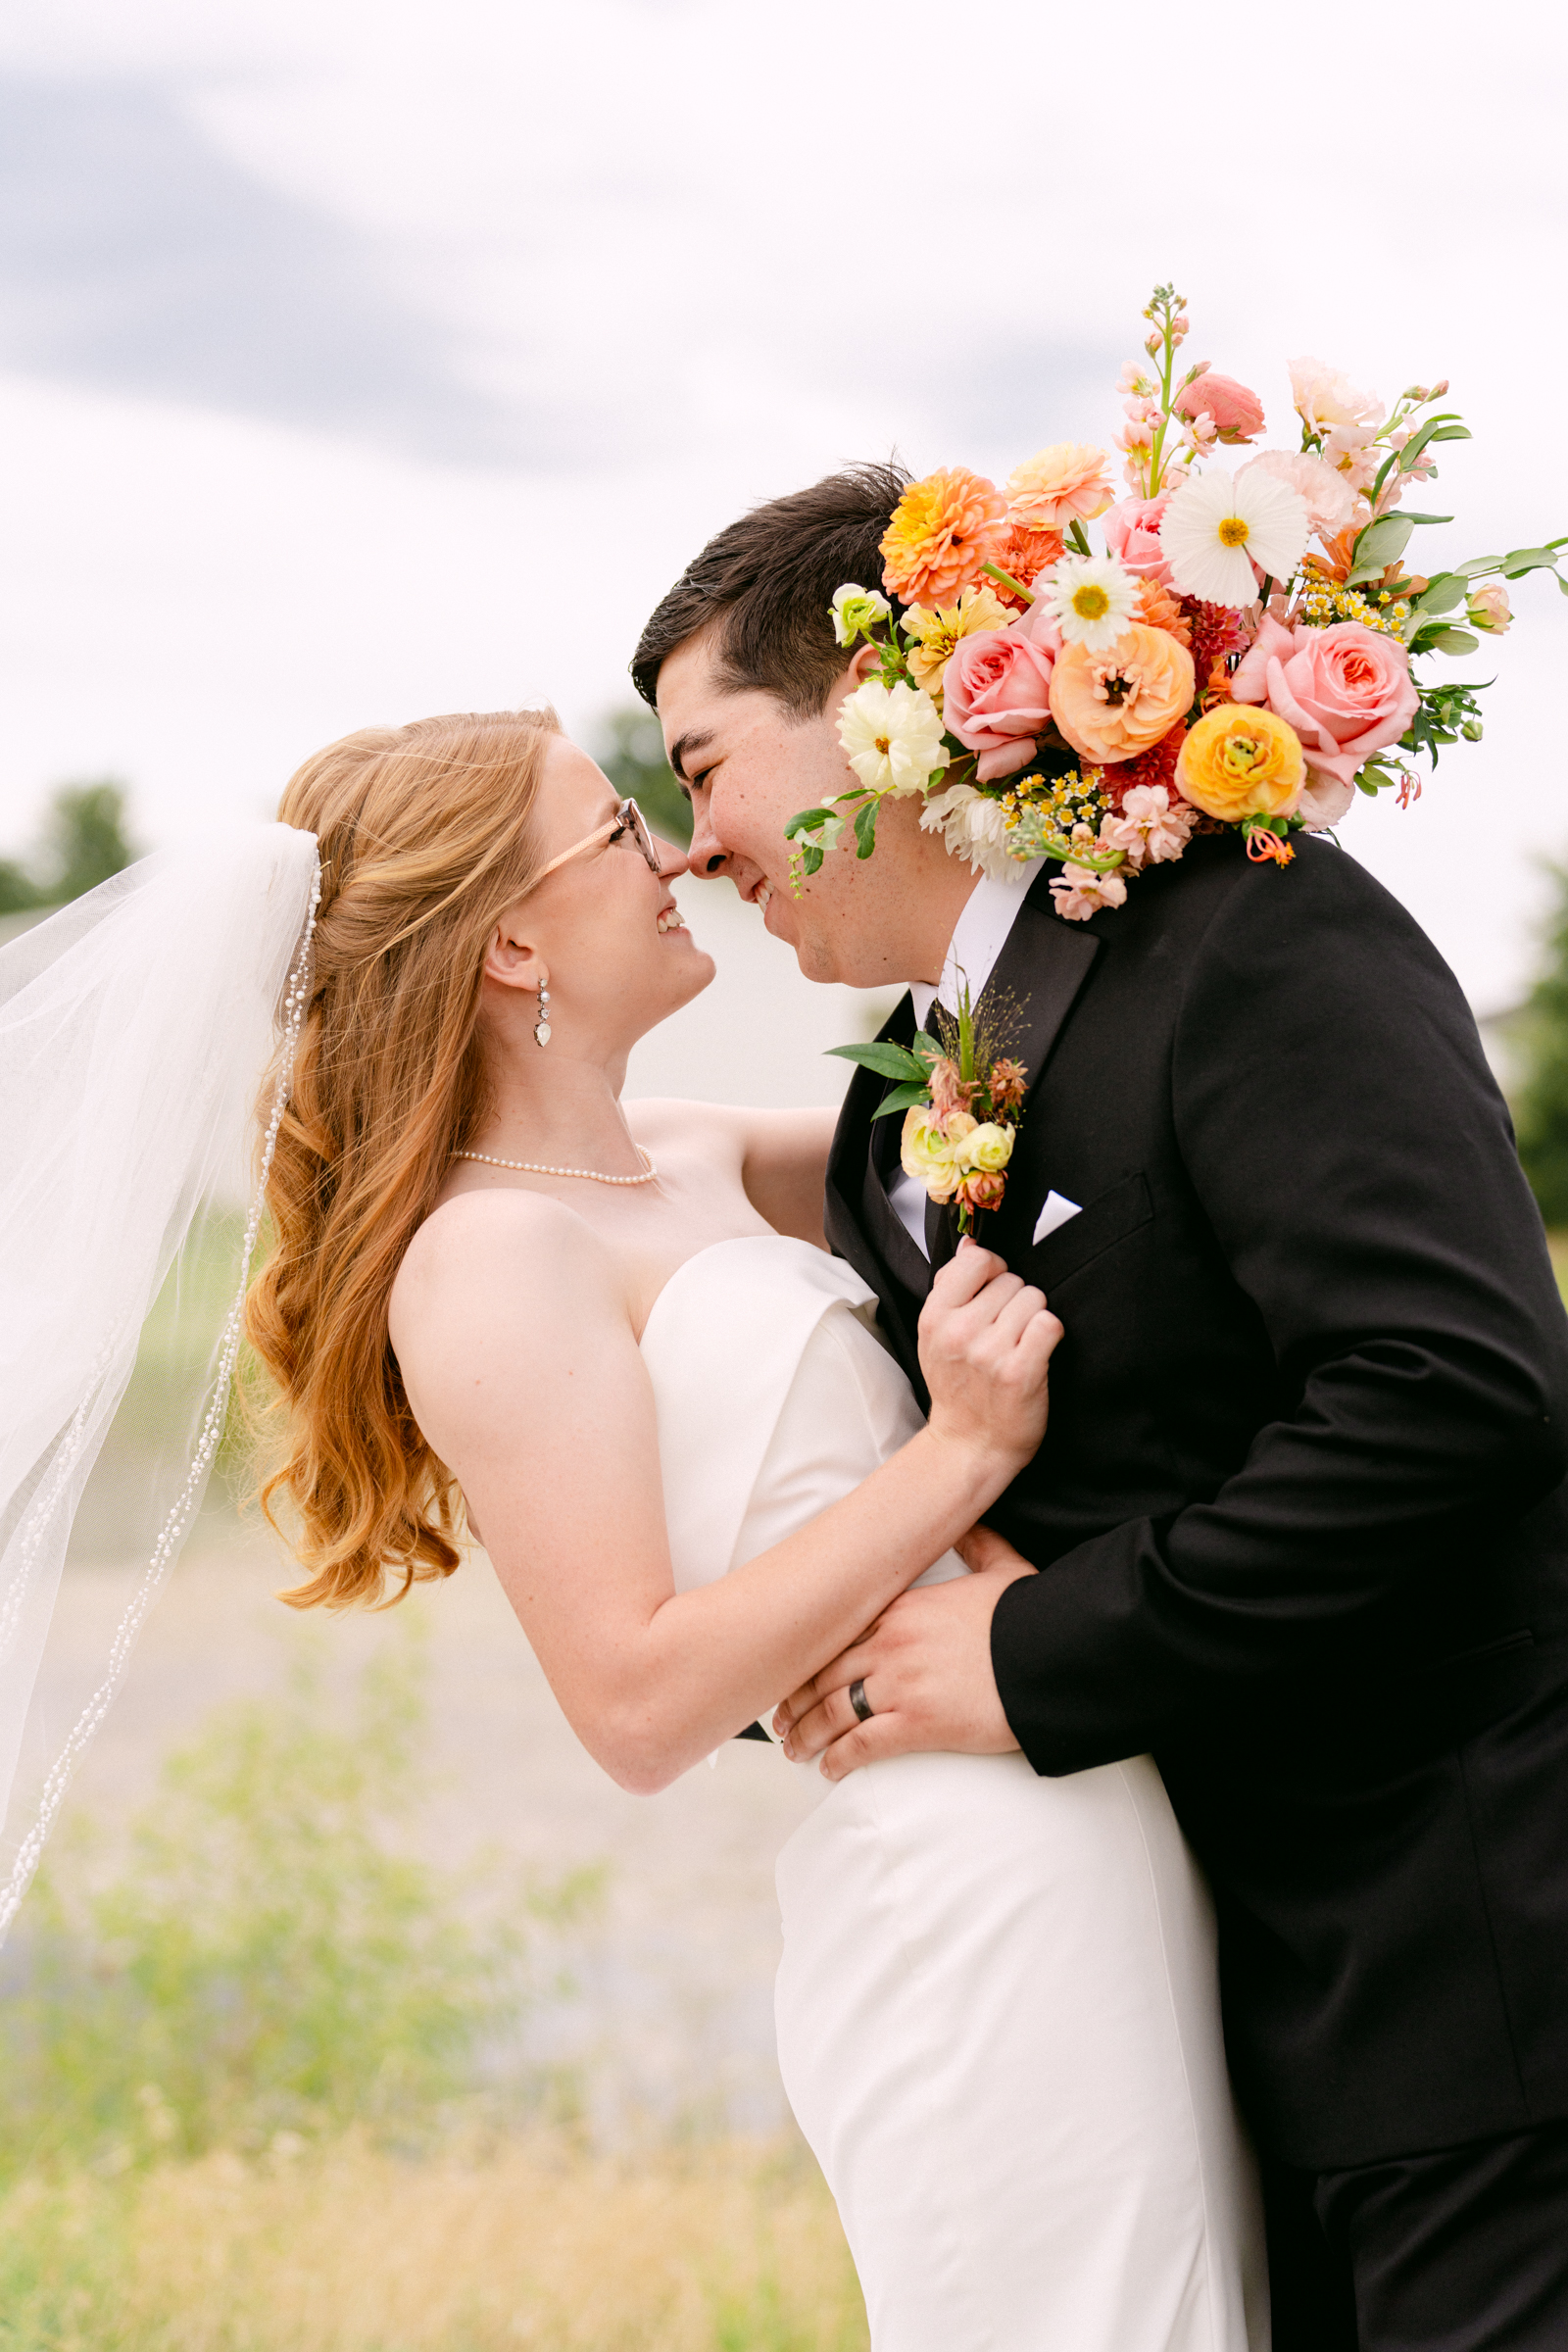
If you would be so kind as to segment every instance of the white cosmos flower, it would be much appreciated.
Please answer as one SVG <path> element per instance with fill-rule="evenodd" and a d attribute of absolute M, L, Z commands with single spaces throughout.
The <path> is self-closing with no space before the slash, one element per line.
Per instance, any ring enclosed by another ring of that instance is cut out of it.
<path fill-rule="evenodd" d="M 924 792 L 934 772 L 947 768 L 952 756 L 943 742 L 943 719 L 930 696 L 900 679 L 890 690 L 878 680 L 867 680 L 842 704 L 838 723 L 839 740 L 860 784 L 879 795 Z"/>
<path fill-rule="evenodd" d="M 1136 618 L 1139 612 L 1138 583 L 1116 559 L 1063 556 L 1036 585 L 1036 593 L 1067 643 L 1081 643 L 1091 652 L 1106 651 Z"/>
<path fill-rule="evenodd" d="M 1217 469 L 1194 476 L 1176 490 L 1160 523 L 1159 538 L 1174 583 L 1184 593 L 1204 602 L 1237 608 L 1251 604 L 1258 594 L 1252 562 L 1277 580 L 1287 580 L 1295 571 L 1305 549 L 1309 528 L 1307 504 L 1296 489 L 1269 473 L 1249 467 L 1236 479 Z"/>

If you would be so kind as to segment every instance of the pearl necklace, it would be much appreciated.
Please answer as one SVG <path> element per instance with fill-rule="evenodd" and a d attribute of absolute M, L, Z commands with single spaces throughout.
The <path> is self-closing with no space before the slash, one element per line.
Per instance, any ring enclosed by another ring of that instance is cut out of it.
<path fill-rule="evenodd" d="M 659 1173 L 649 1154 L 640 1147 L 635 1147 L 645 1164 L 643 1173 L 632 1175 L 610 1175 L 599 1171 L 556 1166 L 498 1157 L 469 1151 L 456 1152 L 454 1156 L 477 1161 L 510 1169 L 562 1178 L 583 1178 L 620 1186 L 636 1186 L 656 1181 Z"/>

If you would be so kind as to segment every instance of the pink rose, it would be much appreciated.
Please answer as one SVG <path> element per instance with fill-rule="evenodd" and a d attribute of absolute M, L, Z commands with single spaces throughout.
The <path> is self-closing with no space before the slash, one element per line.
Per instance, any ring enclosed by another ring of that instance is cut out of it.
<path fill-rule="evenodd" d="M 1266 705 L 1298 732 L 1311 768 L 1348 786 L 1365 760 L 1402 737 L 1418 706 L 1418 692 L 1410 677 L 1408 652 L 1399 640 L 1357 623 L 1338 623 L 1326 628 L 1298 627 L 1292 631 L 1268 614 L 1230 683 L 1235 701 Z"/>
<path fill-rule="evenodd" d="M 1205 368 L 1199 376 L 1176 392 L 1173 403 L 1175 412 L 1192 421 L 1204 413 L 1211 417 L 1219 439 L 1226 444 L 1246 443 L 1262 427 L 1265 418 L 1262 404 L 1254 393 L 1235 379 Z"/>
<path fill-rule="evenodd" d="M 1050 721 L 1050 684 L 1054 662 L 1054 652 L 1014 626 L 1003 631 L 979 631 L 960 639 L 948 662 L 943 679 L 945 726 L 959 742 L 978 755 L 976 775 L 979 782 L 994 782 L 1023 768 L 1034 756 L 1038 738 Z"/>
<path fill-rule="evenodd" d="M 1170 575 L 1158 536 L 1160 522 L 1172 493 L 1166 490 L 1154 499 L 1128 498 L 1120 501 L 1106 512 L 1102 522 L 1108 553 L 1133 574 L 1166 584 Z"/>

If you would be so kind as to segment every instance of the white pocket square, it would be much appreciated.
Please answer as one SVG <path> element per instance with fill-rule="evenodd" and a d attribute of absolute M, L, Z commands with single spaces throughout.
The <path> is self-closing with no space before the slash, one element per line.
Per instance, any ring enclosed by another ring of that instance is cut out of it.
<path fill-rule="evenodd" d="M 1054 1190 L 1049 1194 L 1036 1221 L 1032 1239 L 1036 1245 L 1081 1212 L 1081 1205 Z"/>

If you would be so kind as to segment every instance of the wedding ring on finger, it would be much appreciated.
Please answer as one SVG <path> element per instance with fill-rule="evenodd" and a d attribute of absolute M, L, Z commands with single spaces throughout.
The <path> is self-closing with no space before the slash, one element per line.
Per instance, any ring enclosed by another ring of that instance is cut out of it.
<path fill-rule="evenodd" d="M 874 1712 L 867 1698 L 863 1679 L 857 1679 L 850 1685 L 848 1695 L 855 1714 L 862 1724 L 871 1720 Z"/>

